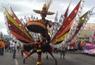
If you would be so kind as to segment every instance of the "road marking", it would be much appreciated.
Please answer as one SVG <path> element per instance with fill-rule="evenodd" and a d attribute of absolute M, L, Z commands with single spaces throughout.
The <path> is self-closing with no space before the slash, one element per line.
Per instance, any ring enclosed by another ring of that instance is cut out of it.
<path fill-rule="evenodd" d="M 17 59 L 14 59 L 15 63 L 15 65 L 19 65 Z"/>

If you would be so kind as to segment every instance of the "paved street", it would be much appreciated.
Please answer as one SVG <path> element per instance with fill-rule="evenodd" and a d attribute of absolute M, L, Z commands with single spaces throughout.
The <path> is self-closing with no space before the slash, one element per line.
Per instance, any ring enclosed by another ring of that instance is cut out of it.
<path fill-rule="evenodd" d="M 58 62 L 58 65 L 95 65 L 95 57 L 81 54 L 68 54 L 70 53 L 66 54 L 65 59 L 61 59 L 59 54 L 54 54 L 54 55 L 56 58 Z M 22 61 L 22 57 L 18 54 L 17 53 L 17 57 L 14 61 L 14 59 L 12 59 L 12 54 L 8 52 L 7 53 L 6 52 L 4 56 L 0 56 L 0 65 L 36 65 L 36 61 L 37 55 L 35 54 L 34 53 L 32 57 L 31 55 L 31 57 L 27 59 L 26 64 L 23 64 Z M 42 59 L 43 65 L 54 65 L 54 61 L 49 55 L 49 57 L 48 61 L 45 56 L 46 56 L 44 53 Z"/>

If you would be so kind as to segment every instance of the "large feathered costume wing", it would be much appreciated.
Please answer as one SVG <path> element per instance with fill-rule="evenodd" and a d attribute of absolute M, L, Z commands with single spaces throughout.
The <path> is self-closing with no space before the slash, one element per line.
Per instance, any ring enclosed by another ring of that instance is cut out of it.
<path fill-rule="evenodd" d="M 88 21 L 92 12 L 90 9 L 89 11 L 88 11 L 80 17 L 79 18 L 79 22 L 74 33 L 71 38 L 67 40 L 67 41 L 71 42 L 78 33 L 84 24 L 85 23 Z"/>
<path fill-rule="evenodd" d="M 81 0 L 79 2 L 73 10 L 68 17 L 65 18 L 62 25 L 59 29 L 57 33 L 55 35 L 51 41 L 52 44 L 57 44 L 63 41 L 65 37 L 68 33 L 69 32 L 74 19 L 76 16 L 80 6 L 81 2 Z"/>
<path fill-rule="evenodd" d="M 19 20 L 11 8 L 9 12 L 6 8 L 4 13 L 7 23 L 7 25 L 9 29 L 11 34 L 13 35 L 19 40 L 25 43 L 32 43 L 33 41 L 33 40 L 30 34 L 27 30 L 25 26 L 25 25 L 22 24 L 20 20 Z"/>

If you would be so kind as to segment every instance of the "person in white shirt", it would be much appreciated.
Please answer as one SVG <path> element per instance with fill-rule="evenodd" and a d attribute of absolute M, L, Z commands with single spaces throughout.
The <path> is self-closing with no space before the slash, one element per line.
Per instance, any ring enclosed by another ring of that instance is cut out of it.
<path fill-rule="evenodd" d="M 13 52 L 14 46 L 13 40 L 10 40 L 10 52 Z"/>
<path fill-rule="evenodd" d="M 16 57 L 17 45 L 15 40 L 11 40 L 10 43 L 10 49 L 13 53 L 13 59 L 17 58 Z"/>

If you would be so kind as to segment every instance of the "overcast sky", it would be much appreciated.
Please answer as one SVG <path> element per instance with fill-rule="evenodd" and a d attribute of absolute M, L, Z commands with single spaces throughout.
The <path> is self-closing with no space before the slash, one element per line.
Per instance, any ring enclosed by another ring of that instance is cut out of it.
<path fill-rule="evenodd" d="M 3 7 L 8 7 L 6 8 L 12 7 L 12 8 L 16 14 L 19 18 L 26 16 L 29 16 L 33 14 L 34 15 L 39 17 L 39 15 L 35 14 L 33 11 L 33 9 L 39 9 L 37 10 L 41 9 L 45 1 L 46 0 L 0 0 L 0 32 L 1 30 L 4 34 L 8 34 L 6 33 L 6 29 L 5 22 L 3 12 L 4 11 Z M 50 7 L 49 11 L 51 11 L 55 13 L 58 11 L 59 13 L 59 17 L 60 15 L 60 14 L 64 14 L 64 12 L 69 4 L 70 0 L 53 0 L 53 1 Z M 84 4 L 83 10 L 82 13 L 86 13 L 85 12 L 93 7 L 95 7 L 95 0 L 83 0 L 85 1 Z M 79 1 L 80 0 L 72 0 L 69 11 L 70 13 L 72 10 Z M 88 22 L 89 23 L 95 23 L 95 15 L 93 15 Z M 55 15 L 51 15 L 53 16 L 48 16 L 49 19 L 53 20 Z M 95 12 L 95 8 L 94 11 L 92 12 Z"/>

